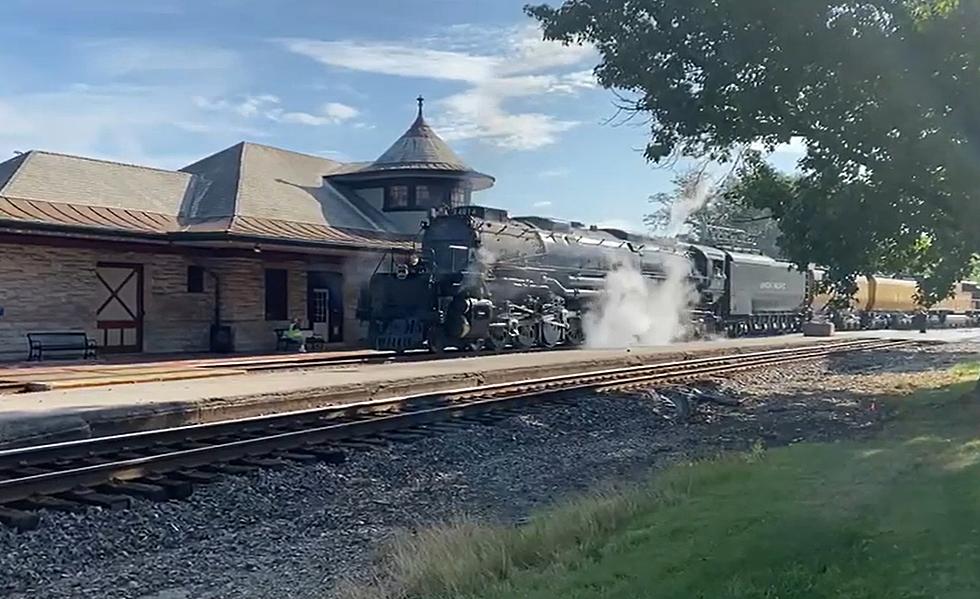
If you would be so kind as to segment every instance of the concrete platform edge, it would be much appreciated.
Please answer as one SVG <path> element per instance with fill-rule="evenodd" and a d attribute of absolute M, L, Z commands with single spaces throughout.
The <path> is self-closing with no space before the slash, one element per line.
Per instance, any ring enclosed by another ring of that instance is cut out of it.
<path fill-rule="evenodd" d="M 403 376 L 382 382 L 341 384 L 294 389 L 287 392 L 215 397 L 194 401 L 176 401 L 143 405 L 91 406 L 71 414 L 47 415 L 43 413 L 28 413 L 19 418 L 6 417 L 0 423 L 0 449 L 5 449 L 54 442 L 248 417 L 377 399 L 382 399 L 482 385 L 622 367 L 666 362 L 719 355 L 762 351 L 788 346 L 784 343 L 775 343 L 742 347 L 709 348 L 695 351 L 662 352 L 654 355 L 624 354 L 609 358 L 567 362 L 547 366 L 535 365 L 506 369 L 469 369 L 465 371 L 420 377 Z"/>

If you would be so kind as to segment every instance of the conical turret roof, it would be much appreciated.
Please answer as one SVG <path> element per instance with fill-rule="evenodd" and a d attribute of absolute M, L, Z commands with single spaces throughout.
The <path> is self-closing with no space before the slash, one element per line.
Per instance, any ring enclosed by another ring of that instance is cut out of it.
<path fill-rule="evenodd" d="M 416 173 L 420 171 L 439 171 L 447 173 L 457 173 L 473 181 L 474 189 L 484 189 L 493 185 L 493 178 L 470 168 L 428 124 L 423 117 L 423 98 L 419 97 L 417 117 L 405 133 L 400 137 L 380 156 L 372 163 L 357 170 L 356 175 L 373 174 L 396 171 L 410 171 Z"/>
<path fill-rule="evenodd" d="M 417 117 L 408 130 L 385 151 L 371 166 L 377 168 L 417 168 L 466 171 L 472 170 L 462 160 L 435 132 L 425 121 L 422 110 L 422 100 L 420 97 Z"/>

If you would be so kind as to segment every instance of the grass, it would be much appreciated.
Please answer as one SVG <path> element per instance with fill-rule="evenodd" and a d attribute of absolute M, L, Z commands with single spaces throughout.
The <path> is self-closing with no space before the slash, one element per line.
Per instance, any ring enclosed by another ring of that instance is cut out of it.
<path fill-rule="evenodd" d="M 976 381 L 980 364 L 956 369 L 963 383 L 936 390 L 925 390 L 887 402 L 894 415 L 882 435 L 872 441 L 798 445 L 766 451 L 759 445 L 749 452 L 672 468 L 647 484 L 581 499 L 542 514 L 522 527 L 501 527 L 460 520 L 401 539 L 393 545 L 383 578 L 368 586 L 349 585 L 343 592 L 349 597 L 583 598 L 841 598 L 980 597 L 980 398 L 963 396 Z"/>

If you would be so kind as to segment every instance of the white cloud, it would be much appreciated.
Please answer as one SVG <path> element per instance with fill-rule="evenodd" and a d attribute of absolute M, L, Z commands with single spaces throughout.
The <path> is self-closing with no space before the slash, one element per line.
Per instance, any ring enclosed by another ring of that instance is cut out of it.
<path fill-rule="evenodd" d="M 220 98 L 216 99 L 201 97 L 193 97 L 193 103 L 204 110 L 230 112 L 247 119 L 260 118 L 279 123 L 318 126 L 337 124 L 357 117 L 361 111 L 351 106 L 337 102 L 330 102 L 323 104 L 318 113 L 312 113 L 297 111 L 287 111 L 280 107 L 282 101 L 276 96 L 268 94 L 242 96 L 232 100 Z"/>
<path fill-rule="evenodd" d="M 237 87 L 246 74 L 236 53 L 220 47 L 174 40 L 138 40 L 130 38 L 115 38 L 92 41 L 76 41 L 67 60 L 73 80 L 60 84 L 52 80 L 39 91 L 0 92 L 0 159 L 7 158 L 12 150 L 42 149 L 167 168 L 181 167 L 204 154 L 245 137 L 258 138 L 265 134 L 240 116 L 272 100 L 262 96 L 238 106 L 238 112 L 217 113 L 207 107 L 203 97 L 224 97 L 230 88 Z M 10 78 L 22 81 L 50 80 L 45 73 L 35 72 L 30 64 L 22 61 L 11 66 Z M 56 68 L 66 66 L 59 63 L 50 66 Z"/>
<path fill-rule="evenodd" d="M 506 149 L 529 150 L 556 143 L 561 133 L 575 127 L 579 123 L 542 112 L 516 112 L 508 109 L 507 104 L 510 99 L 537 97 L 552 94 L 573 94 L 596 85 L 591 72 L 569 68 L 579 66 L 595 54 L 591 48 L 542 41 L 539 29 L 532 25 L 500 30 L 460 24 L 440 36 L 405 42 L 377 41 L 324 41 L 304 39 L 278 40 L 288 50 L 333 67 L 393 76 L 432 79 L 465 84 L 467 89 L 438 100 L 442 111 L 432 122 L 447 140 L 479 138 Z"/>
<path fill-rule="evenodd" d="M 556 143 L 559 134 L 576 126 L 578 122 L 562 120 L 543 113 L 507 113 L 502 106 L 503 97 L 486 88 L 474 88 L 465 92 L 453 95 L 441 101 L 447 113 L 437 121 L 441 133 L 448 141 L 475 138 L 485 139 L 504 149 L 531 150 Z"/>
<path fill-rule="evenodd" d="M 359 110 L 351 106 L 337 102 L 328 102 L 323 107 L 324 114 L 339 121 L 345 121 L 356 117 L 360 114 Z"/>
<path fill-rule="evenodd" d="M 545 208 L 553 206 L 551 201 L 537 201 L 532 204 L 532 207 L 537 208 Z"/>
<path fill-rule="evenodd" d="M 190 43 L 175 43 L 167 41 L 144 40 L 128 38 L 111 38 L 81 42 L 79 48 L 86 60 L 88 66 L 102 75 L 112 77 L 125 76 L 144 73 L 152 73 L 159 75 L 164 72 L 198 72 L 209 71 L 226 73 L 240 66 L 238 55 L 234 52 L 223 48 Z"/>
<path fill-rule="evenodd" d="M 162 86 L 112 86 L 72 85 L 57 91 L 0 96 L 0 161 L 8 158 L 14 150 L 42 149 L 174 169 L 201 157 L 165 149 L 175 134 L 181 138 L 180 147 L 192 141 L 188 136 L 203 136 L 208 138 L 207 147 L 231 141 L 229 134 L 260 138 L 262 131 L 242 127 L 238 122 L 205 113 L 186 97 L 185 90 Z"/>
<path fill-rule="evenodd" d="M 490 78 L 497 63 L 492 57 L 467 55 L 462 53 L 380 42 L 326 41 L 303 39 L 282 40 L 286 48 L 292 52 L 310 57 L 326 65 L 381 74 L 401 76 L 421 76 L 430 78 L 472 82 L 477 82 Z"/>
<path fill-rule="evenodd" d="M 539 172 L 538 175 L 541 178 L 555 178 L 564 177 L 570 174 L 570 169 L 563 167 L 556 167 L 558 168 L 547 169 Z"/>

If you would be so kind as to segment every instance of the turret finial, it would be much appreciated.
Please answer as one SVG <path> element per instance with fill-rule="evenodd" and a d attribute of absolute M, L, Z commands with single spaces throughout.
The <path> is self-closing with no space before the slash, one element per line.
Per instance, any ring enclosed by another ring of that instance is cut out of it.
<path fill-rule="evenodd" d="M 421 118 L 423 113 L 423 109 L 424 97 L 420 95 L 419 95 L 416 100 L 418 104 L 418 117 Z"/>

